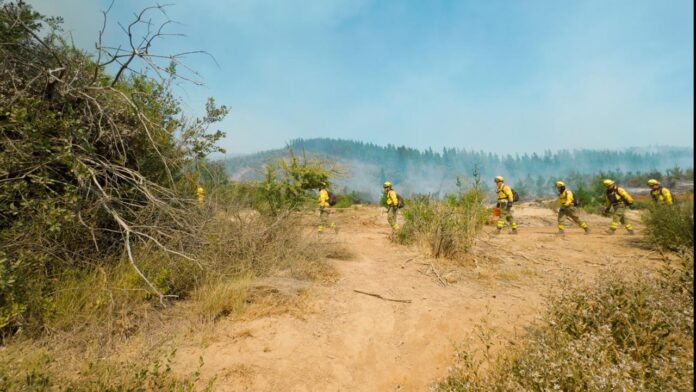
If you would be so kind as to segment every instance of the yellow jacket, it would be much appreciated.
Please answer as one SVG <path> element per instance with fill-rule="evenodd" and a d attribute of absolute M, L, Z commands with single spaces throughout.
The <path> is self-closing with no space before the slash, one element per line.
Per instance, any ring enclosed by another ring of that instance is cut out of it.
<path fill-rule="evenodd" d="M 651 191 L 650 193 L 653 200 L 657 203 L 663 203 L 669 205 L 673 204 L 673 199 L 670 189 L 663 187 L 659 188 Z"/>
<path fill-rule="evenodd" d="M 511 202 L 513 202 L 514 197 L 512 191 L 510 187 L 504 184 L 502 186 L 497 188 L 497 199 L 499 202 L 505 200 Z"/>
<path fill-rule="evenodd" d="M 569 207 L 573 206 L 574 197 L 573 193 L 569 190 L 566 189 L 564 192 L 559 195 L 559 200 L 561 204 L 561 206 Z"/>
<path fill-rule="evenodd" d="M 397 193 L 393 190 L 389 190 L 387 194 L 387 205 L 390 206 L 397 206 L 398 204 L 398 200 Z"/>
<path fill-rule="evenodd" d="M 325 189 L 321 189 L 319 193 L 319 199 L 318 199 L 320 208 L 321 207 L 328 207 L 330 206 L 329 201 L 329 194 L 327 190 Z"/>
<path fill-rule="evenodd" d="M 606 199 L 608 206 L 621 202 L 628 204 L 632 204 L 634 201 L 630 194 L 629 194 L 621 187 L 615 187 L 607 190 L 607 194 Z"/>

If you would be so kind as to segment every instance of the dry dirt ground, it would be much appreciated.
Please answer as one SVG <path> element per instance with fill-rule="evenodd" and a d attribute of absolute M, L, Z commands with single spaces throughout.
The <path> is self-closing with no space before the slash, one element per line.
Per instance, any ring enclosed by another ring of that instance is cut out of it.
<path fill-rule="evenodd" d="M 244 320 L 238 318 L 219 321 L 205 339 L 195 339 L 178 349 L 175 371 L 189 372 L 197 367 L 199 358 L 203 357 L 202 382 L 215 377 L 215 391 L 423 391 L 446 374 L 458 345 L 484 353 L 487 342 L 493 352 L 512 343 L 544 308 L 544 296 L 550 294 L 562 279 L 590 279 L 607 268 L 640 269 L 655 268 L 661 258 L 646 247 L 641 238 L 641 225 L 637 225 L 638 235 L 630 236 L 623 232 L 611 237 L 604 233 L 609 224 L 608 218 L 584 215 L 594 232 L 585 236 L 577 226 L 570 225 L 563 237 L 556 236 L 555 213 L 551 210 L 527 205 L 516 207 L 515 214 L 521 227 L 518 235 L 491 235 L 494 226 L 486 226 L 471 258 L 458 264 L 429 259 L 424 251 L 391 243 L 385 213 L 377 207 L 360 207 L 334 212 L 330 218 L 339 226 L 339 234 L 322 234 L 323 240 L 341 242 L 353 252 L 349 260 L 330 260 L 339 273 L 337 282 L 312 284 L 303 295 L 303 311 Z M 629 217 L 635 222 L 639 221 L 637 213 L 631 211 Z M 383 298 L 362 294 L 355 290 L 379 295 Z"/>

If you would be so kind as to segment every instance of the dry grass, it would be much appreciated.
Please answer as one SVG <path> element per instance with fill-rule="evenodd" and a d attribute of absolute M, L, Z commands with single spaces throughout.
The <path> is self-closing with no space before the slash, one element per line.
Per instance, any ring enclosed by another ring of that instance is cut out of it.
<path fill-rule="evenodd" d="M 194 312 L 204 321 L 214 321 L 231 314 L 236 314 L 242 312 L 245 308 L 247 304 L 247 298 L 250 281 L 245 279 L 230 280 L 221 279 L 208 282 L 196 290 L 193 295 L 194 307 Z"/>
<path fill-rule="evenodd" d="M 679 265 L 667 264 L 660 274 L 641 274 L 629 275 L 618 272 L 608 272 L 591 285 L 565 282 L 558 295 L 549 299 L 549 310 L 539 323 L 528 330 L 527 337 L 519 345 L 500 353 L 497 359 L 492 359 L 485 353 L 461 351 L 448 377 L 433 387 L 439 391 L 610 391 L 619 390 L 642 391 L 693 391 L 693 332 L 693 253 L 683 255 Z"/>
<path fill-rule="evenodd" d="M 348 259 L 353 256 L 339 244 L 321 242 L 315 237 L 306 235 L 304 217 L 291 214 L 280 217 L 268 217 L 242 210 L 215 213 L 200 230 L 198 237 L 174 239 L 195 255 L 201 266 L 146 247 L 138 249 L 140 267 L 161 292 L 176 296 L 164 309 L 131 268 L 121 264 L 62 275 L 55 283 L 56 290 L 44 301 L 50 301 L 51 307 L 44 320 L 44 333 L 40 336 L 17 333 L 0 348 L 0 390 L 151 390 L 195 390 L 197 371 L 182 377 L 174 375 L 168 367 L 173 348 L 183 339 L 198 339 L 218 321 L 226 317 L 254 318 L 284 313 L 300 316 L 305 310 L 307 282 L 313 280 L 330 281 L 336 275 L 326 258 Z M 285 282 L 293 282 L 298 289 L 286 289 Z"/>
<path fill-rule="evenodd" d="M 430 197 L 418 197 L 410 201 L 408 207 L 403 210 L 404 223 L 397 233 L 396 240 L 403 244 L 416 243 L 427 248 L 429 255 L 436 258 L 464 259 L 473 246 L 475 237 L 488 217 L 481 203 L 483 199 L 477 191 L 473 190 L 459 195 L 453 195 L 441 202 Z"/>
<path fill-rule="evenodd" d="M 174 350 L 167 352 L 157 351 L 158 357 L 163 359 L 153 359 L 154 355 L 146 355 L 136 361 L 126 362 L 101 358 L 68 358 L 53 355 L 50 351 L 29 344 L 23 351 L 14 347 L 4 352 L 0 359 L 0 390 L 5 391 L 168 391 L 212 391 L 212 382 L 202 386 L 199 385 L 200 368 L 204 366 L 203 360 L 199 361 L 199 367 L 187 375 L 179 376 L 172 373 L 171 365 L 176 353 Z M 65 361 L 69 361 L 71 372 L 66 371 Z"/>

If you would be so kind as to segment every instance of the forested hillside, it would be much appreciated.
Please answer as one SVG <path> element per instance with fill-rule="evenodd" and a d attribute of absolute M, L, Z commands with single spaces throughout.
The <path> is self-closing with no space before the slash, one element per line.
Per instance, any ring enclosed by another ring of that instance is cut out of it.
<path fill-rule="evenodd" d="M 547 151 L 543 154 L 503 155 L 488 152 L 468 150 L 464 148 L 446 148 L 441 151 L 423 150 L 393 145 L 381 146 L 356 141 L 319 138 L 321 139 L 297 139 L 290 142 L 287 146 L 296 152 L 321 157 L 342 165 L 346 175 L 337 181 L 338 186 L 376 196 L 380 190 L 380 184 L 387 179 L 393 182 L 403 193 L 446 193 L 457 189 L 457 176 L 465 184 L 476 167 L 484 179 L 498 175 L 504 175 L 510 184 L 523 183 L 526 188 L 535 187 L 542 192 L 552 192 L 554 179 L 601 172 L 612 172 L 617 175 L 641 172 L 665 172 L 676 167 L 687 169 L 693 168 L 693 147 L 667 147 L 633 148 L 619 151 L 582 149 L 578 150 Z M 288 154 L 288 149 L 277 149 L 246 156 L 231 158 L 224 162 L 228 173 L 235 180 L 257 178 L 262 174 L 261 167 L 267 162 Z"/>

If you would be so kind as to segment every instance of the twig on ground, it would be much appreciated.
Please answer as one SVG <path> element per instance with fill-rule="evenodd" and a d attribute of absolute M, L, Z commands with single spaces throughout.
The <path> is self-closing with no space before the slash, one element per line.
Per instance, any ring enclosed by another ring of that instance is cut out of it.
<path fill-rule="evenodd" d="M 387 298 L 382 296 L 378 294 L 366 292 L 360 290 L 354 289 L 353 291 L 357 293 L 358 293 L 371 296 L 382 299 L 388 301 L 404 303 L 409 303 L 413 302 L 411 300 L 401 299 L 397 299 Z"/>
<path fill-rule="evenodd" d="M 585 260 L 582 261 L 589 264 L 604 266 L 608 265 L 607 264 L 603 263 L 598 263 Z"/>
<path fill-rule="evenodd" d="M 521 289 L 522 287 L 518 285 L 508 282 L 504 281 L 500 282 L 505 285 L 511 286 L 516 288 L 520 288 Z"/>
<path fill-rule="evenodd" d="M 447 284 L 445 280 L 443 280 L 439 273 L 436 269 L 432 263 L 431 262 L 430 266 L 433 271 L 441 284 L 445 287 L 447 286 Z"/>
<path fill-rule="evenodd" d="M 416 259 L 418 257 L 413 257 L 409 259 L 408 259 L 401 264 L 401 268 L 404 269 L 406 265 L 407 264 L 412 261 Z"/>

